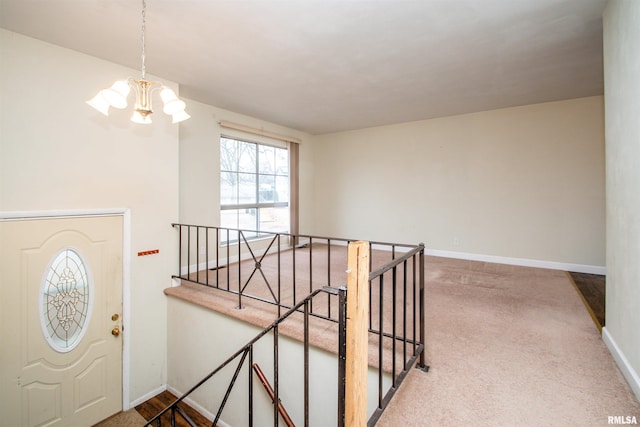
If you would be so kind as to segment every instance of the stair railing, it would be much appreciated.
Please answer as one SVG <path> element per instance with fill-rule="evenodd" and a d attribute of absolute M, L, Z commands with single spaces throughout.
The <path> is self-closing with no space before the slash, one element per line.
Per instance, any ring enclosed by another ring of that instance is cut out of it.
<path fill-rule="evenodd" d="M 243 306 L 243 298 L 248 298 L 277 306 L 278 316 L 284 308 L 290 313 L 305 309 L 305 320 L 310 316 L 339 323 L 339 315 L 344 307 L 336 306 L 330 295 L 337 295 L 340 289 L 333 286 L 331 275 L 332 245 L 347 245 L 355 240 L 305 235 L 293 235 L 285 233 L 266 233 L 217 227 L 182 224 L 172 224 L 179 232 L 179 274 L 173 278 L 237 294 L 239 308 Z M 430 368 L 425 364 L 424 293 L 424 244 L 415 245 L 378 242 L 369 242 L 369 249 L 375 248 L 390 253 L 390 260 L 374 270 L 370 259 L 369 290 L 369 335 L 377 338 L 377 402 L 375 410 L 368 422 L 369 427 L 375 424 L 413 365 L 425 371 Z M 281 292 L 281 259 L 285 251 L 290 251 L 293 262 L 290 276 L 294 282 L 292 300 L 284 301 Z M 301 255 L 306 258 L 308 289 L 307 297 L 300 301 L 296 279 L 302 277 L 297 270 L 297 261 Z M 271 298 L 250 294 L 246 288 L 255 276 L 262 276 Z M 327 259 L 326 275 L 319 274 L 313 263 L 316 258 Z M 267 277 L 263 270 L 274 257 L 276 265 L 276 277 Z M 242 272 L 242 262 L 248 259 L 253 262 L 250 275 Z M 390 370 L 393 384 L 385 389 L 384 374 Z M 327 293 L 326 301 L 312 301 L 320 292 Z M 257 241 L 250 239 L 246 235 L 261 236 L 261 247 L 256 246 Z M 231 277 L 238 281 L 237 289 L 230 288 Z M 391 316 L 383 316 L 391 304 Z M 237 245 L 234 256 L 231 251 L 231 245 Z M 390 343 L 391 351 L 385 350 L 385 343 Z M 305 325 L 305 341 L 309 331 Z M 238 276 L 232 276 L 231 269 Z"/>
<path fill-rule="evenodd" d="M 178 405 L 225 368 L 235 362 L 237 362 L 233 376 L 227 387 L 225 394 L 216 412 L 215 417 L 211 425 L 216 426 L 222 414 L 231 392 L 236 385 L 236 381 L 243 367 L 247 367 L 249 379 L 247 386 L 249 401 L 249 426 L 254 426 L 254 414 L 253 407 L 254 397 L 251 370 L 254 363 L 254 347 L 260 339 L 271 333 L 273 337 L 273 349 L 274 353 L 273 370 L 274 374 L 273 395 L 273 426 L 279 426 L 279 414 L 279 373 L 280 369 L 278 353 L 279 325 L 295 313 L 302 312 L 304 316 L 304 336 L 303 340 L 304 354 L 304 396 L 303 400 L 304 410 L 304 425 L 309 427 L 309 344 L 309 325 L 310 307 L 312 300 L 323 293 L 339 298 L 338 306 L 346 307 L 346 288 L 326 288 L 316 290 L 285 313 L 207 375 L 184 394 L 147 422 L 146 426 L 154 426 L 161 427 L 164 421 L 165 413 L 169 415 L 169 425 L 174 426 L 178 415 L 191 426 L 197 426 Z M 344 401 L 344 378 L 339 378 L 337 394 L 339 401 Z M 344 364 L 343 344 L 338 344 L 338 364 Z M 346 323 L 346 314 L 341 310 L 339 321 L 341 331 Z M 337 420 L 344 420 L 344 414 L 337 413 Z M 344 367 L 339 367 L 338 371 L 344 373 Z M 344 407 L 338 406 L 339 410 L 344 411 Z M 345 339 L 344 334 L 341 334 L 341 340 Z"/>

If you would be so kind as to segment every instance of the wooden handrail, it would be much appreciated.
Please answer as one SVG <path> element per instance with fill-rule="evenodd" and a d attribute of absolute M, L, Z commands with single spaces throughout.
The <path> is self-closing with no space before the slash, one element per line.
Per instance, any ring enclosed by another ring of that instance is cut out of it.
<path fill-rule="evenodd" d="M 275 397 L 273 389 L 270 384 L 268 380 L 261 369 L 257 363 L 253 363 L 252 367 L 262 385 L 267 392 L 272 402 L 273 402 Z M 278 399 L 278 413 L 282 416 L 283 420 L 288 427 L 295 427 L 295 425 L 284 407 L 280 399 Z"/>

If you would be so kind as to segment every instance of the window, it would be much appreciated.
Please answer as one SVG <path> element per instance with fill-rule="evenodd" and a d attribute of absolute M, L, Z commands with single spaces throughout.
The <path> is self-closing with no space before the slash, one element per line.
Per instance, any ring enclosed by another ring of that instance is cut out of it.
<path fill-rule="evenodd" d="M 221 227 L 226 228 L 249 230 L 244 236 L 249 237 L 258 237 L 261 232 L 289 232 L 290 219 L 289 204 L 289 151 L 285 148 L 249 142 L 225 137 L 221 137 L 220 161 Z"/>
<path fill-rule="evenodd" d="M 50 346 L 58 352 L 68 352 L 74 349 L 79 343 L 87 329 L 91 312 L 91 302 L 93 294 L 92 284 L 85 263 L 78 252 L 73 249 L 67 248 L 57 253 L 49 264 L 46 274 L 41 284 L 39 314 L 42 332 Z"/>

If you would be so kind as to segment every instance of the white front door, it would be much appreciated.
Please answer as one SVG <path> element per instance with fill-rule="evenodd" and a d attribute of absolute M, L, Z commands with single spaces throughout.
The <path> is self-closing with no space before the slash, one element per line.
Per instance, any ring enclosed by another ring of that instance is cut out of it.
<path fill-rule="evenodd" d="M 122 409 L 122 250 L 123 216 L 88 217 L 0 221 L 0 386 L 1 424 L 11 426 L 89 426 L 106 418 Z"/>

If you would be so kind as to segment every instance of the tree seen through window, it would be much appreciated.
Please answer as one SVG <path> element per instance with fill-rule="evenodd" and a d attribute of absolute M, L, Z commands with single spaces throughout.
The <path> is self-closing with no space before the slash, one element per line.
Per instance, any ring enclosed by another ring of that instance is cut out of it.
<path fill-rule="evenodd" d="M 223 137 L 220 143 L 220 183 L 221 227 L 246 230 L 245 237 L 256 237 L 262 232 L 289 232 L 289 154 L 288 149 Z"/>

